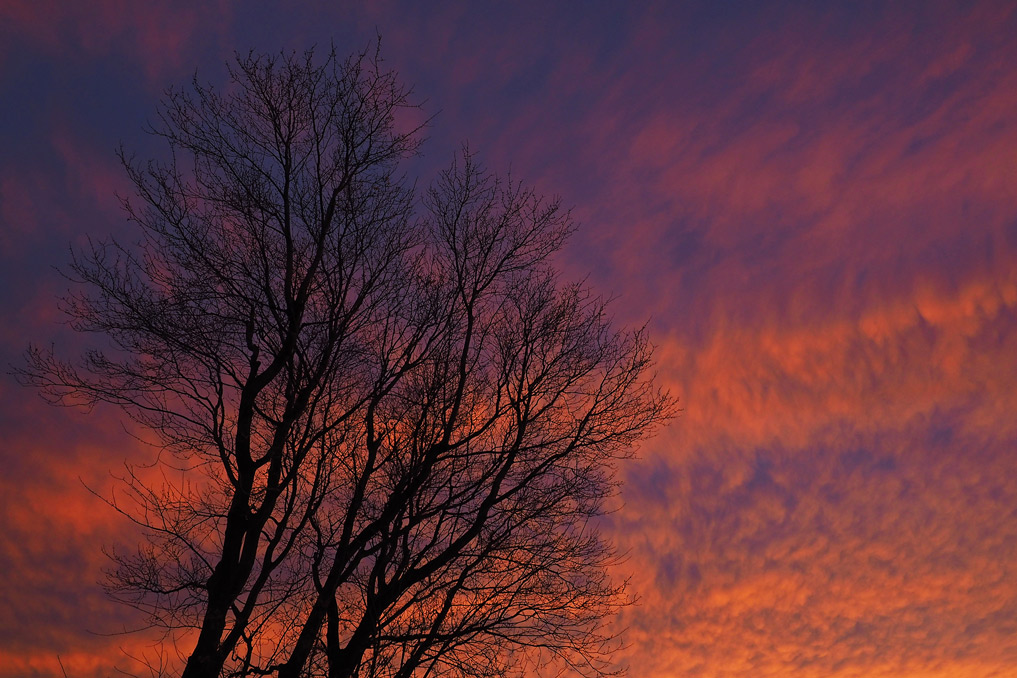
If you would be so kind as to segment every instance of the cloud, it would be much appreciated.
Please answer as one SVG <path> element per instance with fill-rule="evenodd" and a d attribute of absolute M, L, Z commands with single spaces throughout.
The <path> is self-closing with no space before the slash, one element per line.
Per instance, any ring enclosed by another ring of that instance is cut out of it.
<path fill-rule="evenodd" d="M 641 116 L 638 95 L 604 117 L 615 181 L 587 214 L 610 245 L 610 280 L 653 310 L 660 371 L 686 406 L 683 417 L 630 468 L 624 508 L 606 524 L 630 556 L 629 574 L 645 602 L 624 618 L 634 650 L 625 657 L 640 675 L 744 676 L 1007 676 L 1017 663 L 1014 549 L 1017 485 L 1009 471 L 1017 441 L 1015 379 L 1017 368 L 1017 253 L 1012 232 L 1017 219 L 1017 196 L 1007 160 L 1017 152 L 1017 138 L 1008 122 L 1017 111 L 1017 77 L 1001 55 L 1013 52 L 1000 38 L 1014 23 L 1009 15 L 958 19 L 955 31 L 905 29 L 909 17 L 890 16 L 864 32 L 832 33 L 829 25 L 750 42 L 735 56 L 737 75 L 704 116 L 696 102 L 670 97 L 648 82 L 641 83 L 666 103 Z"/>
<path fill-rule="evenodd" d="M 934 675 L 937 665 L 943 674 L 982 676 L 1005 672 L 1017 658 L 1013 637 L 1017 595 L 1011 568 L 1016 530 L 1012 512 L 1000 513 L 1001 506 L 1015 506 L 1017 486 L 1008 470 L 1016 437 L 954 436 L 946 446 L 918 428 L 821 439 L 804 449 L 758 449 L 754 455 L 718 454 L 708 459 L 670 460 L 664 473 L 674 484 L 666 510 L 634 493 L 614 532 L 630 552 L 630 569 L 645 594 L 643 604 L 629 613 L 630 641 L 640 650 L 631 657 L 641 672 L 657 675 L 739 676 L 748 672 L 763 676 Z M 968 458 L 956 458 L 954 447 L 970 450 Z M 665 564 L 673 575 L 665 582 L 660 574 Z"/>
<path fill-rule="evenodd" d="M 1012 469 L 1017 432 L 1017 184 L 1014 180 L 1017 102 L 1017 15 L 1007 3 L 927 4 L 919 13 L 892 6 L 777 4 L 744 14 L 687 3 L 570 18 L 565 10 L 474 16 L 466 9 L 404 15 L 400 5 L 371 5 L 359 22 L 378 16 L 395 57 L 430 75 L 443 136 L 467 136 L 495 168 L 511 159 L 518 176 L 564 196 L 584 226 L 561 262 L 569 276 L 589 273 L 596 289 L 621 295 L 614 312 L 623 323 L 651 322 L 660 376 L 682 400 L 685 414 L 626 467 L 625 508 L 603 519 L 604 528 L 630 556 L 624 569 L 643 602 L 623 614 L 631 675 L 936 678 L 1011 676 L 1017 666 L 1017 482 Z M 3 482 L 4 515 L 12 534 L 1 553 L 20 589 L 2 589 L 18 615 L 0 635 L 9 674 L 59 675 L 54 649 L 88 676 L 119 641 L 82 640 L 80 620 L 108 610 L 93 582 L 102 563 L 96 546 L 129 535 L 77 482 L 78 474 L 100 482 L 128 453 L 112 419 L 79 420 L 31 405 L 13 388 L 0 390 L 13 459 Z M 95 36 L 120 36 L 154 76 L 187 61 L 225 8 L 174 14 L 105 2 L 93 16 L 52 4 L 14 3 L 5 10 L 34 45 L 95 60 L 120 48 Z M 34 229 L 75 229 L 75 213 L 113 215 L 117 170 L 100 162 L 73 124 L 57 117 L 47 142 L 53 165 L 0 171 L 2 219 L 27 229 L 4 240 L 26 248 Z M 3 333 L 4 346 L 21 345 L 19 333 L 48 319 L 33 300 L 19 325 Z"/>
<path fill-rule="evenodd" d="M 4 3 L 0 13 L 8 34 L 50 54 L 57 54 L 65 58 L 77 56 L 92 58 L 114 54 L 138 60 L 152 83 L 164 88 L 166 75 L 192 66 L 186 59 L 200 46 L 195 44 L 198 38 L 205 38 L 208 30 L 223 26 L 230 13 L 229 3 L 218 2 L 194 4 L 176 3 L 171 5 L 143 4 L 120 0 L 105 0 L 84 4 L 60 2 L 56 0 L 12 0 Z"/>
<path fill-rule="evenodd" d="M 0 385 L 1 422 L 7 446 L 18 453 L 5 456 L 5 469 L 0 480 L 0 515 L 6 535 L 0 546 L 0 559 L 6 580 L 17 585 L 0 587 L 0 603 L 8 612 L 0 621 L 0 676 L 61 675 L 60 661 L 71 676 L 106 676 L 114 662 L 127 669 L 139 667 L 121 654 L 122 647 L 136 656 L 152 642 L 151 635 L 108 635 L 139 626 L 140 620 L 132 611 L 107 599 L 98 583 L 108 562 L 99 547 L 117 542 L 131 542 L 137 537 L 132 526 L 88 490 L 103 492 L 110 486 L 109 472 L 129 456 L 139 456 L 121 430 L 118 417 L 109 412 L 86 415 L 48 407 L 39 399 L 9 382 Z"/>

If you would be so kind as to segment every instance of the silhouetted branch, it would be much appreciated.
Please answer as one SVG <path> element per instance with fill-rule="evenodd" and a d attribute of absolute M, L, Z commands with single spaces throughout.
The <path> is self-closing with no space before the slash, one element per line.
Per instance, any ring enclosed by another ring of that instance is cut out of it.
<path fill-rule="evenodd" d="M 137 245 L 93 241 L 70 265 L 83 290 L 64 301 L 74 329 L 106 336 L 109 345 L 69 364 L 49 350 L 31 346 L 19 377 L 57 404 L 114 404 L 154 433 L 182 478 L 129 466 L 109 504 L 144 528 L 145 540 L 134 550 L 110 550 L 109 594 L 146 613 L 152 626 L 198 632 L 182 676 L 377 677 L 505 675 L 530 664 L 557 666 L 586 676 L 605 675 L 616 640 L 604 622 L 627 598 L 607 574 L 615 554 L 590 522 L 615 490 L 614 463 L 673 413 L 673 401 L 651 383 L 651 349 L 644 332 L 612 329 L 605 302 L 582 284 L 561 282 L 551 260 L 575 227 L 560 203 L 485 171 L 465 149 L 418 202 L 396 172 L 399 161 L 417 150 L 419 130 L 398 131 L 393 118 L 410 97 L 374 51 L 340 61 L 333 50 L 320 64 L 311 55 L 238 55 L 224 92 L 195 81 L 189 90 L 170 90 L 153 131 L 172 149 L 169 161 L 143 164 L 120 152 L 137 196 L 123 204 L 142 235 Z"/>

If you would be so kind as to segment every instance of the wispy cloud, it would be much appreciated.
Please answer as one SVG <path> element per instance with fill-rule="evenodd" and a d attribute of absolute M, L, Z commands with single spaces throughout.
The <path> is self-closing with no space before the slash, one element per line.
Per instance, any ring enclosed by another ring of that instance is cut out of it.
<path fill-rule="evenodd" d="M 425 11 L 383 1 L 356 14 L 357 26 L 381 29 L 390 59 L 428 75 L 421 93 L 444 110 L 433 128 L 439 140 L 467 138 L 495 168 L 510 160 L 517 175 L 572 202 L 583 228 L 561 262 L 570 275 L 588 273 L 598 289 L 621 296 L 614 309 L 621 322 L 651 321 L 660 375 L 686 407 L 682 417 L 626 467 L 625 507 L 603 523 L 630 558 L 624 567 L 643 602 L 623 614 L 630 649 L 621 657 L 635 676 L 969 678 L 1012 675 L 1017 666 L 1017 482 L 1012 468 L 1017 439 L 1017 88 L 1017 15 L 1009 3 L 823 4 L 778 3 L 737 11 L 709 3 L 664 3 L 639 11 L 592 5 L 573 18 L 567 10 L 527 4 L 488 14 L 464 6 Z M 44 409 L 12 386 L 0 389 L 12 458 L 1 486 L 10 536 L 0 553 L 16 586 L 0 588 L 11 615 L 0 629 L 0 675 L 59 675 L 54 651 L 94 676 L 120 641 L 82 636 L 80 621 L 108 608 L 93 585 L 102 563 L 96 547 L 129 534 L 77 481 L 79 475 L 101 484 L 126 455 L 114 418 L 70 419 Z M 137 59 L 147 84 L 189 71 L 209 34 L 238 36 L 229 6 L 171 12 L 103 2 L 92 13 L 55 4 L 14 2 L 3 10 L 36 48 L 56 58 L 105 59 L 114 51 Z M 52 111 L 40 155 L 21 166 L 0 162 L 0 202 L 5 246 L 24 253 L 55 232 L 62 242 L 113 217 L 116 162 L 102 162 L 72 113 Z M 33 300 L 0 337 L 11 352 L 53 319 L 52 305 Z M 322 14 L 279 23 L 282 43 L 343 11 L 321 8 Z M 34 277 L 29 299 L 49 296 L 43 277 Z M 441 165 L 452 148 L 430 148 L 430 162 Z"/>

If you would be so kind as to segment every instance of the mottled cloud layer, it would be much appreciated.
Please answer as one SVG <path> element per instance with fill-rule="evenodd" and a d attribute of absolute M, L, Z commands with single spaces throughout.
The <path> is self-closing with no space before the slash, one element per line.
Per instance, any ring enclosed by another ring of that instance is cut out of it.
<path fill-rule="evenodd" d="M 626 508 L 611 523 L 630 555 L 637 588 L 653 592 L 629 616 L 632 666 L 641 674 L 723 676 L 1004 676 L 1017 671 L 1017 585 L 1014 578 L 1017 484 L 1012 468 L 1017 442 L 1017 191 L 1012 158 L 1017 157 L 1015 52 L 1006 38 L 1015 28 L 1013 14 L 979 10 L 972 15 L 891 16 L 861 28 L 818 17 L 747 43 L 733 58 L 736 76 L 703 117 L 687 99 L 650 115 L 618 163 L 633 168 L 617 193 L 660 201 L 669 227 L 652 218 L 614 239 L 618 280 L 641 281 L 646 299 L 656 295 L 655 322 L 669 333 L 661 348 L 661 370 L 685 399 L 686 415 L 630 474 Z"/>
<path fill-rule="evenodd" d="M 432 172 L 465 139 L 492 165 L 564 197 L 584 226 L 560 263 L 618 299 L 616 316 L 627 323 L 651 322 L 661 376 L 686 407 L 681 418 L 625 467 L 624 508 L 603 521 L 628 558 L 620 569 L 642 600 L 619 620 L 630 646 L 618 657 L 634 676 L 972 678 L 1017 675 L 1017 220 L 1017 15 L 1007 3 L 776 3 L 737 12 L 714 3 L 662 3 L 636 10 L 609 3 L 546 7 L 540 3 L 483 10 L 466 3 L 435 10 L 380 1 L 355 14 L 323 7 L 292 15 L 261 8 L 242 15 L 234 5 L 174 12 L 101 2 L 94 12 L 16 1 L 0 13 L 15 40 L 0 51 L 0 122 L 12 152 L 0 162 L 0 212 L 7 325 L 0 331 L 4 359 L 13 360 L 28 338 L 74 342 L 56 325 L 53 297 L 65 284 L 46 268 L 65 261 L 66 243 L 125 228 L 112 193 L 124 184 L 111 150 L 120 138 L 145 151 L 148 141 L 136 135 L 163 85 L 183 81 L 197 64 L 213 73 L 231 49 L 294 47 L 329 41 L 360 46 L 381 30 L 388 59 L 438 111 L 421 167 Z M 83 487 L 103 487 L 134 447 L 109 411 L 88 416 L 44 407 L 8 380 L 0 388 L 5 441 L 0 507 L 8 529 L 2 545 L 0 676 L 57 675 L 105 675 L 120 651 L 143 652 L 143 638 L 89 635 L 131 626 L 130 613 L 107 602 L 94 584 L 103 563 L 99 546 L 129 535 L 129 527 Z"/>

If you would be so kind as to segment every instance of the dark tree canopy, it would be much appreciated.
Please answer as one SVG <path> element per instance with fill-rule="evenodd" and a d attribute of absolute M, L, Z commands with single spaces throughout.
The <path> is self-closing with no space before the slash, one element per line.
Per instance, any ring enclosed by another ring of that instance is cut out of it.
<path fill-rule="evenodd" d="M 420 133 L 395 124 L 411 95 L 373 54 L 339 60 L 334 52 L 320 62 L 309 54 L 238 57 L 222 92 L 201 84 L 169 93 L 153 130 L 171 149 L 168 161 L 141 163 L 122 155 L 137 194 L 124 204 L 140 233 L 138 243 L 96 242 L 71 264 L 82 290 L 65 301 L 74 329 L 105 336 L 109 347 L 71 363 L 33 346 L 20 376 L 59 403 L 113 403 L 157 435 L 166 465 L 186 468 L 186 484 L 154 484 L 131 472 L 112 503 L 144 527 L 145 540 L 134 549 L 113 551 L 107 586 L 112 595 L 144 611 L 152 624 L 184 636 L 192 650 L 175 672 L 187 676 L 501 676 L 541 665 L 594 676 L 606 672 L 614 640 L 605 620 L 624 601 L 623 586 L 608 578 L 613 551 L 590 522 L 616 488 L 613 463 L 673 413 L 673 401 L 651 384 L 649 346 L 643 331 L 614 330 L 602 301 L 583 284 L 562 281 L 550 262 L 574 227 L 560 204 L 488 172 L 465 150 L 419 199 L 400 173 L 399 162 L 416 152 Z"/>

